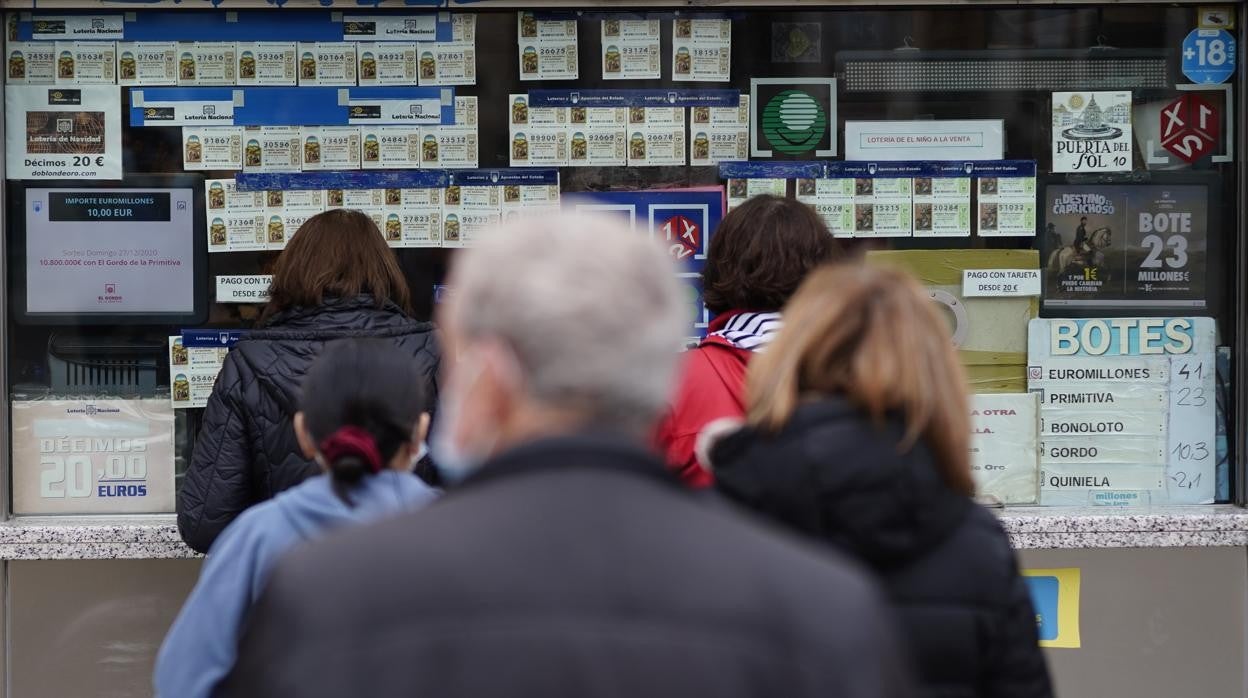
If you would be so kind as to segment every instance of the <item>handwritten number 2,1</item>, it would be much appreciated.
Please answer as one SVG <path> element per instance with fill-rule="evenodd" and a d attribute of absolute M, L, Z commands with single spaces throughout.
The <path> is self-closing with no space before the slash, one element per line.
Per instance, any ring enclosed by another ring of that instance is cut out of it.
<path fill-rule="evenodd" d="M 1180 488 L 1193 489 L 1198 486 L 1202 478 L 1202 474 L 1198 474 L 1193 478 L 1189 479 L 1186 472 L 1180 471 L 1171 476 L 1170 479 L 1175 482 L 1176 486 Z"/>

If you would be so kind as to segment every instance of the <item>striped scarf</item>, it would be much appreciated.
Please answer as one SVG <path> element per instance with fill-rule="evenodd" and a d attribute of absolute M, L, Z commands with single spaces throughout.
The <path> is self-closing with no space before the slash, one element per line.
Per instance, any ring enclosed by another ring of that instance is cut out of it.
<path fill-rule="evenodd" d="M 763 351 L 781 329 L 782 323 L 781 314 L 777 312 L 763 313 L 745 312 L 730 318 L 721 330 L 714 332 L 709 336 L 720 337 L 739 349 L 757 352 Z"/>

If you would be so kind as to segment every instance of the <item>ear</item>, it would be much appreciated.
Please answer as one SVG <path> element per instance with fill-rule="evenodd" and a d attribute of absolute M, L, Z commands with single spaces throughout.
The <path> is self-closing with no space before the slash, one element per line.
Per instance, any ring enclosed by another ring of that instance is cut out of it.
<path fill-rule="evenodd" d="M 294 415 L 293 425 L 298 443 L 304 457 L 310 460 L 314 459 L 318 452 L 315 442 L 311 434 L 307 430 L 304 413 L 299 412 Z"/>
<path fill-rule="evenodd" d="M 426 440 L 428 433 L 430 421 L 430 416 L 428 412 L 422 412 L 420 416 L 413 434 L 413 443 L 418 443 Z"/>
<path fill-rule="evenodd" d="M 486 404 L 492 413 L 491 417 L 501 422 L 510 419 L 524 400 L 522 374 L 517 362 L 510 350 L 497 343 L 489 343 L 483 351 L 483 364 L 481 368 L 481 388 L 487 396 Z"/>

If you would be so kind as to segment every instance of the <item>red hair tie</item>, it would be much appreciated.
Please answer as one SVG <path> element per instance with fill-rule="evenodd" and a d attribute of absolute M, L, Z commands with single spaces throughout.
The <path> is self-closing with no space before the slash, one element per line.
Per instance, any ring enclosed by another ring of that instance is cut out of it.
<path fill-rule="evenodd" d="M 375 474 L 380 472 L 382 468 L 382 458 L 375 439 L 368 431 L 357 426 L 344 426 L 319 443 L 319 450 L 329 465 L 345 456 L 354 456 L 360 458 L 371 473 Z"/>

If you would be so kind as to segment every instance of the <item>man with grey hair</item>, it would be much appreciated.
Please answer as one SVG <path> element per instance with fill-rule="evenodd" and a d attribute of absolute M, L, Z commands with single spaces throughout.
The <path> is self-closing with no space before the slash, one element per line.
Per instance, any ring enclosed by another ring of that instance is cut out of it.
<path fill-rule="evenodd" d="M 457 258 L 450 280 L 454 295 L 439 311 L 448 357 L 432 455 L 451 487 L 445 498 L 420 512 L 311 545 L 284 559 L 254 610 L 223 696 L 298 697 L 578 698 L 775 698 L 899 698 L 910 694 L 907 667 L 898 654 L 890 617 L 868 578 L 834 554 L 815 550 L 683 490 L 643 444 L 665 404 L 687 313 L 672 265 L 656 244 L 611 220 L 551 216 L 499 231 Z"/>

